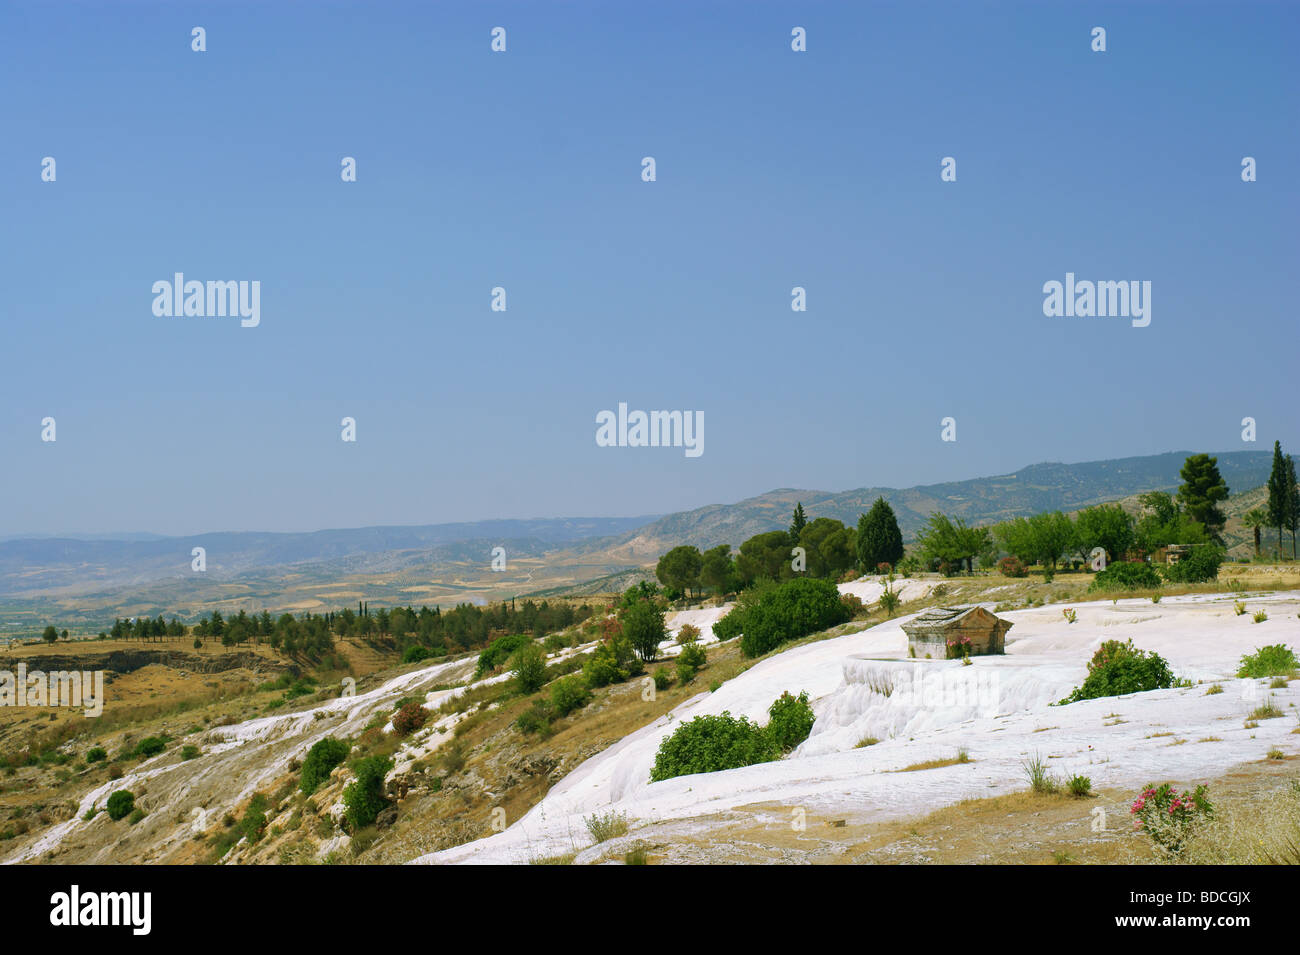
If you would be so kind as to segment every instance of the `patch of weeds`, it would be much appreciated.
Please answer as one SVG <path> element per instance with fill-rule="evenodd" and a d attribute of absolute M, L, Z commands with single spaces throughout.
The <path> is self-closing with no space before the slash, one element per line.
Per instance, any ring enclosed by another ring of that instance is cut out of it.
<path fill-rule="evenodd" d="M 627 865 L 647 865 L 649 861 L 648 847 L 641 843 L 639 843 L 625 853 L 623 862 Z"/>
<path fill-rule="evenodd" d="M 605 814 L 597 814 L 584 818 L 584 823 L 595 844 L 601 843 L 610 839 L 619 837 L 627 833 L 629 825 L 625 814 L 611 811 Z"/>
<path fill-rule="evenodd" d="M 1248 719 L 1255 721 L 1282 717 L 1284 713 L 1274 702 L 1271 696 L 1266 702 L 1262 704 L 1250 713 Z"/>
<path fill-rule="evenodd" d="M 1056 794 L 1061 786 L 1048 767 L 1046 761 L 1036 753 L 1022 763 L 1022 767 L 1032 790 L 1035 794 L 1044 795 Z"/>

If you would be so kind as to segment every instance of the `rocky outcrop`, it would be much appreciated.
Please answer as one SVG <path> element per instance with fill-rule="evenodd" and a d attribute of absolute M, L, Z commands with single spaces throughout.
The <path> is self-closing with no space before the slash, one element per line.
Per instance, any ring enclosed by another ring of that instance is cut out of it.
<path fill-rule="evenodd" d="M 259 673 L 280 673 L 287 670 L 296 675 L 299 669 L 295 666 L 246 651 L 231 652 L 219 655 L 202 655 L 176 650 L 131 649 L 98 654 L 50 655 L 13 658 L 15 665 L 20 659 L 27 664 L 28 673 L 38 669 L 45 672 L 68 671 L 104 671 L 121 674 L 130 673 L 149 665 L 157 664 L 196 673 L 218 673 L 236 669 L 244 669 Z"/>

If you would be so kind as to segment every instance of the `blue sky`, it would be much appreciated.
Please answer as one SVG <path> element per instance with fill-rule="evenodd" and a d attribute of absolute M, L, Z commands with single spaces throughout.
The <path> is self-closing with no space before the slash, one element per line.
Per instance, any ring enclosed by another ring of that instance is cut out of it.
<path fill-rule="evenodd" d="M 6 495 L 0 534 L 135 531 L 289 530 L 512 517 L 648 514 L 736 500 L 777 487 L 901 486 L 1008 472 L 1040 460 L 1078 461 L 1179 449 L 1232 450 L 1297 445 L 1295 300 L 1300 7 L 1282 4 L 300 3 L 7 4 L 0 11 L 0 206 L 4 207 L 0 442 Z M 1083 279 L 1152 281 L 1152 323 L 1044 317 L 1042 285 L 1070 271 Z M 189 279 L 261 281 L 261 326 L 241 329 L 237 319 L 154 317 L 152 283 L 180 271 Z M 596 447 L 595 414 L 618 405 L 704 412 L 705 450 Z M 1257 418 L 1259 444 L 1242 443 L 1240 420 Z M 957 158 L 958 182 L 940 182 L 941 157 Z M 808 52 L 790 51 L 791 27 L 807 28 Z M 341 157 L 357 158 L 358 182 L 340 181 Z M 1241 157 L 1257 158 L 1259 181 L 1241 182 Z M 489 51 L 492 27 L 507 28 L 507 53 Z M 1107 53 L 1090 51 L 1091 27 L 1107 28 Z M 357 443 L 340 441 L 342 416 L 357 418 Z M 940 418 L 957 418 L 957 442 L 940 441 Z M 207 53 L 190 51 L 191 27 L 207 29 Z M 808 312 L 790 311 L 793 286 L 807 288 Z M 489 310 L 492 287 L 507 288 L 508 311 Z M 40 181 L 42 157 L 57 159 L 57 182 Z M 57 442 L 39 440 L 44 416 L 57 418 Z M 656 157 L 657 182 L 641 182 L 641 160 Z"/>

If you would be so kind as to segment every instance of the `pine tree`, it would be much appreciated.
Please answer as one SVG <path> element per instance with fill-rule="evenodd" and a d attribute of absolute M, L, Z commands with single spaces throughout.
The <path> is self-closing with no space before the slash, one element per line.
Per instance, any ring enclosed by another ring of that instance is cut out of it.
<path fill-rule="evenodd" d="M 1183 483 L 1180 487 L 1177 496 L 1188 516 L 1202 524 L 1213 541 L 1221 543 L 1220 532 L 1227 521 L 1217 503 L 1228 497 L 1229 490 L 1217 467 L 1217 458 L 1202 453 L 1192 455 L 1187 458 L 1180 473 Z"/>
<path fill-rule="evenodd" d="M 1292 495 L 1288 492 L 1286 466 L 1280 446 L 1280 441 L 1275 441 L 1271 473 L 1268 480 L 1268 501 L 1267 505 L 1268 525 L 1278 528 L 1278 558 L 1282 559 L 1282 539 L 1283 527 L 1289 524 L 1289 503 Z"/>
<path fill-rule="evenodd" d="M 801 502 L 798 502 L 792 516 L 792 523 L 789 532 L 792 543 L 798 543 L 801 534 L 807 522 L 804 510 Z"/>
<path fill-rule="evenodd" d="M 903 556 L 902 536 L 893 509 L 881 496 L 874 502 L 869 512 L 859 518 L 857 545 L 860 568 L 864 573 L 873 573 L 880 563 L 888 563 L 892 568 Z"/>

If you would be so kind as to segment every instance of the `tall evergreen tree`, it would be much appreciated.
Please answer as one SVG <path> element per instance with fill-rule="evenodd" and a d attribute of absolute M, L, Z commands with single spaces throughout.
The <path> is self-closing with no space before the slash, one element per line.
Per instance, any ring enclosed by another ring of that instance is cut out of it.
<path fill-rule="evenodd" d="M 1289 502 L 1292 496 L 1288 491 L 1286 465 L 1280 446 L 1280 441 L 1275 441 L 1271 473 L 1268 480 L 1268 500 L 1267 504 L 1268 524 L 1278 529 L 1278 559 L 1282 558 L 1282 529 L 1289 524 Z"/>
<path fill-rule="evenodd" d="M 801 502 L 798 502 L 793 512 L 789 534 L 792 542 L 797 544 L 807 522 L 804 510 Z"/>
<path fill-rule="evenodd" d="M 1288 525 L 1292 532 L 1292 558 L 1297 559 L 1297 532 L 1300 528 L 1300 490 L 1297 486 L 1297 478 L 1294 459 L 1289 453 L 1286 457 L 1286 465 L 1285 469 L 1288 495 L 1288 504 L 1287 509 Z"/>
<path fill-rule="evenodd" d="M 904 552 L 902 537 L 893 509 L 881 495 L 873 504 L 870 511 L 859 518 L 857 544 L 860 569 L 866 573 L 872 573 L 880 563 L 887 563 L 893 568 L 902 557 Z"/>
<path fill-rule="evenodd" d="M 1217 543 L 1222 543 L 1221 532 L 1227 519 L 1217 504 L 1228 497 L 1229 490 L 1217 467 L 1217 458 L 1202 453 L 1192 455 L 1187 458 L 1180 473 L 1183 483 L 1178 490 L 1178 498 L 1188 516 L 1202 524 L 1209 535 Z"/>

